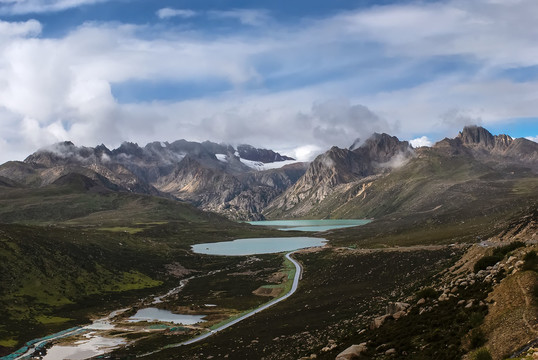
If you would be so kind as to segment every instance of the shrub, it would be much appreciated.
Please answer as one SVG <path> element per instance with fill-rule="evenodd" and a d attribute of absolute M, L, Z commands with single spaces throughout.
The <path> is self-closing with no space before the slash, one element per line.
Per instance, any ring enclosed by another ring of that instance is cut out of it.
<path fill-rule="evenodd" d="M 437 292 L 436 290 L 431 287 L 427 287 L 418 291 L 416 294 L 417 299 L 426 298 L 436 298 L 438 293 Z"/>
<path fill-rule="evenodd" d="M 472 359 L 475 360 L 492 360 L 492 357 L 489 351 L 485 348 L 480 348 L 474 353 Z"/>
<path fill-rule="evenodd" d="M 524 256 L 524 260 L 527 261 L 532 261 L 536 260 L 537 256 L 536 251 L 533 250 L 529 252 Z"/>
<path fill-rule="evenodd" d="M 485 344 L 486 340 L 486 339 L 485 335 L 481 329 L 473 329 L 471 333 L 471 337 L 470 342 L 472 350 L 473 349 L 477 348 Z"/>
<path fill-rule="evenodd" d="M 492 255 L 490 256 L 485 256 L 478 260 L 474 266 L 474 271 L 475 273 L 481 270 L 485 270 L 488 266 L 492 266 L 503 259 L 503 256 L 496 255 Z"/>
<path fill-rule="evenodd" d="M 502 260 L 505 255 L 514 250 L 518 248 L 526 246 L 524 245 L 526 244 L 520 241 L 515 241 L 503 246 L 494 249 L 493 251 L 493 255 L 500 256 Z"/>
<path fill-rule="evenodd" d="M 532 270 L 536 271 L 538 267 L 538 258 L 536 253 L 533 249 L 525 255 L 524 260 L 523 270 Z"/>
<path fill-rule="evenodd" d="M 479 312 L 474 312 L 470 315 L 469 320 L 470 324 L 472 327 L 476 327 L 482 324 L 482 323 L 484 319 L 484 314 Z"/>

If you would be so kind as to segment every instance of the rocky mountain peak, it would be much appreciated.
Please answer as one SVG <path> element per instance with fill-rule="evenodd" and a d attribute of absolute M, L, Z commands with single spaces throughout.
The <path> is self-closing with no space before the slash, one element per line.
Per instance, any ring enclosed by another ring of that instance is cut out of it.
<path fill-rule="evenodd" d="M 49 167 L 57 165 L 63 165 L 68 163 L 75 159 L 78 161 L 82 160 L 86 160 L 94 155 L 94 152 L 92 148 L 80 147 L 75 146 L 71 141 L 63 141 L 40 149 L 26 158 L 24 162 L 29 164 Z"/>
<path fill-rule="evenodd" d="M 123 142 L 120 146 L 120 147 L 112 151 L 113 156 L 114 155 L 123 154 L 127 155 L 132 156 L 142 157 L 144 154 L 143 148 L 139 147 L 137 143 L 127 142 Z"/>
<path fill-rule="evenodd" d="M 407 141 L 400 141 L 396 136 L 392 136 L 385 133 L 380 134 L 378 133 L 374 133 L 358 148 L 353 151 L 367 156 L 368 160 L 380 163 L 384 163 L 389 161 L 396 155 L 402 153 L 407 154 L 412 152 L 412 149 Z"/>
<path fill-rule="evenodd" d="M 482 127 L 474 125 L 475 126 L 468 126 L 464 127 L 463 131 L 459 132 L 457 138 L 461 140 L 464 145 L 469 146 L 475 146 L 477 145 L 489 148 L 495 147 L 495 138 L 489 131 Z"/>
<path fill-rule="evenodd" d="M 99 155 L 104 154 L 110 155 L 111 154 L 111 150 L 110 150 L 103 144 L 102 144 L 95 147 L 94 152 Z"/>
<path fill-rule="evenodd" d="M 296 160 L 288 156 L 284 156 L 272 150 L 256 148 L 250 145 L 242 144 L 237 147 L 237 151 L 240 157 L 247 160 L 263 162 L 264 163 L 269 163 L 288 160 Z"/>

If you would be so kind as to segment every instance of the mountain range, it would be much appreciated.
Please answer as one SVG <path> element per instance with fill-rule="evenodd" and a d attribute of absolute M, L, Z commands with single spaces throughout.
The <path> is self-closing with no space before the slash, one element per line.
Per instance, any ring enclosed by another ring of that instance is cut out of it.
<path fill-rule="evenodd" d="M 341 217 L 354 218 L 375 217 L 395 213 L 416 212 L 457 213 L 463 202 L 487 200 L 494 203 L 503 201 L 498 194 L 499 188 L 516 186 L 523 179 L 534 177 L 538 169 L 538 144 L 523 138 L 514 139 L 506 135 L 493 135 L 482 127 L 470 126 L 465 128 L 453 139 L 446 138 L 431 147 L 412 148 L 407 142 L 386 134 L 374 134 L 362 143 L 359 139 L 346 149 L 333 147 L 309 163 L 297 162 L 292 158 L 267 149 L 259 149 L 249 145 L 232 146 L 210 142 L 199 143 L 180 140 L 170 143 L 153 142 L 141 147 L 134 143 L 123 143 L 119 148 L 110 150 L 104 145 L 93 147 L 78 147 L 70 142 L 58 143 L 39 150 L 20 162 L 13 161 L 0 165 L 0 186 L 38 188 L 51 184 L 65 182 L 68 175 L 75 174 L 88 178 L 87 185 L 109 190 L 162 196 L 188 202 L 201 209 L 219 213 L 232 219 L 245 220 L 269 218 L 320 218 Z"/>

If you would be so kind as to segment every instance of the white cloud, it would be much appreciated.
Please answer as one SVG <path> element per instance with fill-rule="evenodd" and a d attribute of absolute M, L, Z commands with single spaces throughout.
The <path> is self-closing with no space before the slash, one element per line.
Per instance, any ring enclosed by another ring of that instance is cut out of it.
<path fill-rule="evenodd" d="M 27 21 L 21 22 L 12 22 L 0 21 L 0 38 L 13 37 L 20 37 L 35 36 L 40 34 L 42 30 L 41 24 L 37 21 L 32 19 Z"/>
<path fill-rule="evenodd" d="M 282 154 L 288 154 L 292 157 L 298 161 L 305 162 L 311 161 L 320 153 L 327 150 L 315 145 L 304 145 L 287 151 L 283 151 Z"/>
<path fill-rule="evenodd" d="M 529 136 L 525 138 L 527 139 L 534 142 L 538 143 L 538 135 L 536 136 Z"/>
<path fill-rule="evenodd" d="M 197 12 L 194 11 L 189 9 L 180 9 L 166 8 L 162 8 L 157 11 L 157 16 L 162 19 L 170 18 L 175 17 L 188 18 L 193 17 L 197 15 Z"/>
<path fill-rule="evenodd" d="M 427 137 L 425 136 L 421 136 L 423 137 L 416 138 L 409 141 L 412 147 L 416 148 L 424 146 L 429 147 L 433 146 L 432 145 L 432 141 Z"/>
<path fill-rule="evenodd" d="M 110 1 L 111 0 L 56 0 L 52 1 L 48 0 L 4 0 L 0 2 L 0 14 L 18 15 L 22 14 L 39 13 L 46 13 L 63 11 L 68 9 Z"/>
<path fill-rule="evenodd" d="M 229 19 L 235 19 L 245 25 L 255 26 L 259 26 L 268 23 L 270 19 L 268 12 L 264 10 L 254 9 L 234 9 L 236 10 L 216 11 L 210 11 L 208 14 L 209 16 L 214 18 Z"/>
<path fill-rule="evenodd" d="M 20 159 L 46 142 L 71 140 L 78 144 L 92 146 L 103 142 L 113 147 L 125 140 L 144 142 L 185 138 L 195 140 L 234 141 L 295 152 L 292 156 L 307 158 L 314 152 L 332 145 L 347 147 L 358 137 L 364 138 L 372 131 L 391 133 L 401 138 L 410 138 L 418 134 L 427 134 L 431 137 L 456 135 L 463 125 L 480 122 L 484 127 L 514 118 L 537 117 L 538 80 L 531 78 L 519 83 L 494 74 L 505 69 L 538 65 L 538 49 L 535 45 L 538 32 L 535 22 L 538 4 L 535 0 L 518 0 L 507 6 L 506 2 L 453 0 L 442 2 L 379 6 L 366 10 L 349 11 L 319 19 L 311 19 L 273 26 L 274 20 L 264 10 L 236 10 L 195 13 L 185 9 L 160 9 L 158 16 L 202 16 L 239 20 L 243 24 L 259 26 L 255 31 L 241 27 L 235 32 L 216 34 L 190 28 L 186 30 L 113 23 L 108 24 L 88 23 L 70 31 L 65 36 L 49 39 L 40 37 L 41 24 L 34 20 L 23 22 L 0 21 L 0 117 L 2 147 L 18 145 Z M 128 104 L 119 104 L 113 93 L 113 86 L 131 81 L 173 82 L 183 85 L 217 82 L 227 84 L 226 91 L 189 100 L 150 101 Z M 99 0 L 27 1 L 0 1 L 0 13 L 53 11 L 94 3 Z M 447 71 L 427 73 L 428 67 L 421 64 L 448 57 Z M 12 159 L 14 154 L 2 152 L 0 161 Z M 420 80 L 407 82 L 403 74 Z M 470 68 L 459 69 L 462 59 Z"/>

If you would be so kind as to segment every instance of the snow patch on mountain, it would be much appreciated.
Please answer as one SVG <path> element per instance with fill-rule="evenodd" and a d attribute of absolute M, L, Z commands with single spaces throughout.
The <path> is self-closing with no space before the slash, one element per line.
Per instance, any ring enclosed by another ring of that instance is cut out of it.
<path fill-rule="evenodd" d="M 227 155 L 225 154 L 215 154 L 216 157 L 219 161 L 227 163 L 228 162 Z"/>
<path fill-rule="evenodd" d="M 241 158 L 240 157 L 240 161 L 251 168 L 260 171 L 281 168 L 286 165 L 297 163 L 299 161 L 293 160 L 288 160 L 269 163 L 265 163 L 261 162 L 248 160 Z"/>

